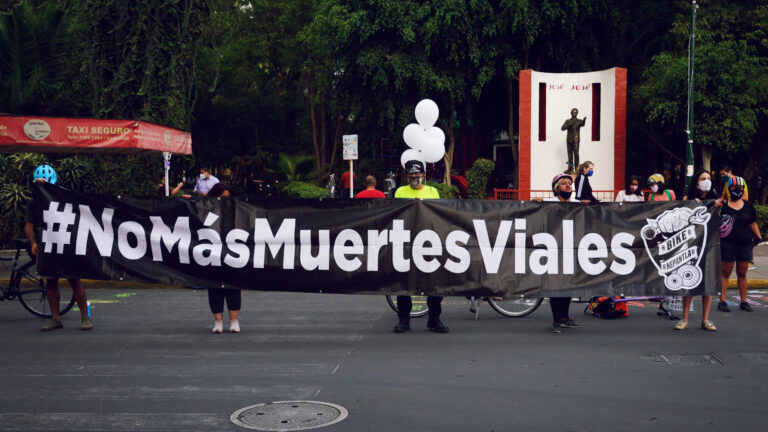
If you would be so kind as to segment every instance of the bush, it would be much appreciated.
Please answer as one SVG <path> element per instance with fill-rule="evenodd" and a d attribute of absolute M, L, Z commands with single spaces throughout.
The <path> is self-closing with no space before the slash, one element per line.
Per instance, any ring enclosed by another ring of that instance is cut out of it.
<path fill-rule="evenodd" d="M 479 158 L 474 163 L 471 169 L 467 171 L 468 193 L 468 198 L 473 199 L 484 199 L 486 196 L 486 191 L 491 173 L 493 172 L 495 164 L 491 161 L 483 158 Z"/>
<path fill-rule="evenodd" d="M 282 196 L 292 198 L 329 198 L 329 192 L 327 189 L 316 186 L 310 183 L 302 182 L 291 182 L 284 186 L 281 191 Z"/>
<path fill-rule="evenodd" d="M 764 240 L 768 240 L 766 236 L 768 233 L 768 205 L 759 205 L 755 204 L 754 206 L 756 210 L 757 214 L 757 223 L 761 233 Z"/>
<path fill-rule="evenodd" d="M 438 190 L 440 198 L 445 199 L 455 199 L 459 198 L 460 193 L 458 187 L 454 185 L 448 185 L 441 183 L 429 182 L 425 182 L 426 185 L 434 187 Z"/>

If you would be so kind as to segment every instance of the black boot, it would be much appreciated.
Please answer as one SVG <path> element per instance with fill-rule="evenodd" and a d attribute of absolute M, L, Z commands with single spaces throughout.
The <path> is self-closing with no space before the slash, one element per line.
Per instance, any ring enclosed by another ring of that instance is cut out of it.
<path fill-rule="evenodd" d="M 408 318 L 399 318 L 399 322 L 394 328 L 394 332 L 397 333 L 402 333 L 406 332 L 410 330 L 410 323 L 409 325 L 410 319 Z"/>
<path fill-rule="evenodd" d="M 429 330 L 439 333 L 449 333 L 449 328 L 442 323 L 438 316 L 433 318 L 431 316 L 428 320 L 428 324 L 427 326 Z"/>

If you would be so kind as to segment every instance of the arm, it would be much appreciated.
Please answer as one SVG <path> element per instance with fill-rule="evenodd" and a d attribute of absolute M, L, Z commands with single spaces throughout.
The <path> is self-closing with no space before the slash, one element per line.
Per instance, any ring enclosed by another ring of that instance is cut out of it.
<path fill-rule="evenodd" d="M 31 253 L 35 256 L 39 255 L 38 254 L 38 245 L 35 239 L 34 226 L 31 222 L 27 222 L 24 227 L 24 231 L 28 241 L 29 241 Z"/>
<path fill-rule="evenodd" d="M 752 222 L 750 225 L 750 228 L 753 234 L 758 240 L 762 242 L 763 240 L 758 226 L 756 222 Z"/>
<path fill-rule="evenodd" d="M 183 182 L 179 182 L 177 186 L 171 190 L 169 195 L 171 196 L 175 195 L 180 191 L 183 186 Z"/>
<path fill-rule="evenodd" d="M 561 128 L 562 131 L 564 131 L 568 129 L 570 125 L 570 119 L 568 120 L 566 120 Z"/>

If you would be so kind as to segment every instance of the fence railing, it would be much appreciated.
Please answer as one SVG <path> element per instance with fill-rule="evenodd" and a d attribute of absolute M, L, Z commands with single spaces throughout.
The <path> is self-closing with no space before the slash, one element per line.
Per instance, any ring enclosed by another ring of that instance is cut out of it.
<path fill-rule="evenodd" d="M 493 199 L 498 200 L 521 200 L 521 197 L 529 197 L 528 199 L 532 200 L 538 198 L 546 199 L 553 196 L 553 192 L 550 190 L 531 190 L 509 189 L 494 189 Z M 621 189 L 616 190 L 593 190 L 593 195 L 599 200 L 605 202 L 613 202 L 616 196 Z M 651 191 L 643 191 L 647 200 L 648 193 Z"/>

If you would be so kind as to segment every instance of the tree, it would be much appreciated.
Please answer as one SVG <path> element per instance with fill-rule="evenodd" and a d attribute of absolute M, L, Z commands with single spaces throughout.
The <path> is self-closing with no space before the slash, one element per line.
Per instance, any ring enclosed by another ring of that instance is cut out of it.
<path fill-rule="evenodd" d="M 701 151 L 705 168 L 709 169 L 710 161 L 714 153 L 730 160 L 740 154 L 745 154 L 754 149 L 753 140 L 765 119 L 767 98 L 764 90 L 768 82 L 768 43 L 766 43 L 768 7 L 739 2 L 722 2 L 709 4 L 704 3 L 698 13 L 696 51 L 695 55 L 694 140 Z M 677 43 L 672 48 L 653 57 L 652 63 L 643 75 L 644 80 L 638 92 L 644 102 L 651 136 L 658 146 L 672 155 L 681 155 L 685 139 L 684 131 L 687 118 L 687 53 L 681 47 L 687 40 L 689 23 L 681 13 L 672 34 Z M 765 156 L 758 151 L 756 162 Z"/>

